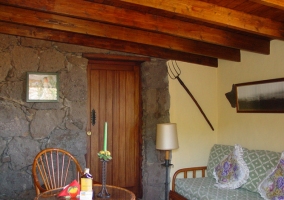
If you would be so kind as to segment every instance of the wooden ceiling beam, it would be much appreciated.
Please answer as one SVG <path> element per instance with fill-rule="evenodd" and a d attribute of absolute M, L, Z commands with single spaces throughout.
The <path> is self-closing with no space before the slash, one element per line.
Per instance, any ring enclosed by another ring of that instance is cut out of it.
<path fill-rule="evenodd" d="M 162 0 L 118 0 L 122 2 L 132 3 L 138 5 L 144 6 L 174 13 L 179 16 L 180 16 L 217 25 L 247 32 L 271 38 L 284 40 L 284 23 L 261 17 L 230 9 L 205 2 L 200 1 L 196 0 L 189 0 L 185 1 L 177 0 L 166 1 Z"/>
<path fill-rule="evenodd" d="M 149 45 L 177 51 L 218 58 L 234 61 L 240 61 L 240 50 L 222 46 L 215 45 L 197 41 L 182 38 L 178 38 L 173 36 L 134 29 L 112 25 L 104 24 L 96 22 L 62 16 L 19 8 L 2 5 L 0 7 L 0 19 L 3 21 L 20 24 L 66 31 L 82 34 L 107 38 Z"/>
<path fill-rule="evenodd" d="M 271 7 L 279 9 L 284 10 L 284 1 L 282 0 L 251 0 L 251 1 L 261 4 Z"/>
<path fill-rule="evenodd" d="M 153 57 L 165 59 L 169 60 L 170 59 L 182 61 L 191 63 L 213 67 L 218 67 L 218 60 L 215 58 L 180 52 L 161 48 L 148 45 L 143 45 L 135 43 L 128 42 L 111 39 L 103 38 L 92 36 L 68 32 L 35 27 L 28 26 L 10 23 L 0 21 L 0 27 L 6 27 L 0 29 L 0 33 L 32 38 L 45 40 L 72 44 L 98 48 L 129 53 L 148 56 Z"/>
<path fill-rule="evenodd" d="M 130 27 L 168 34 L 185 38 L 219 45 L 265 54 L 269 54 L 270 50 L 270 44 L 269 40 L 239 34 L 228 31 L 218 29 L 183 21 L 172 19 L 150 14 L 141 13 L 136 11 L 95 3 L 86 1 L 58 0 L 41 0 L 40 3 L 37 1 L 15 0 L 0 0 L 0 2 L 9 5 L 47 12 L 55 13 L 61 15 L 71 16 L 73 17 L 98 21 Z"/>
<path fill-rule="evenodd" d="M 270 41 L 267 39 L 251 37 L 252 36 L 243 35 L 202 25 L 173 19 L 155 15 L 137 12 L 138 11 L 124 9 L 102 4 L 78 0 L 41 0 L 40 2 L 36 1 L 16 0 L 0 0 L 0 3 L 14 6 L 37 10 L 45 12 L 51 12 L 56 14 L 97 21 L 129 27 L 137 28 L 155 32 L 159 32 L 184 38 L 225 46 L 245 50 L 258 53 L 269 54 L 270 50 Z"/>

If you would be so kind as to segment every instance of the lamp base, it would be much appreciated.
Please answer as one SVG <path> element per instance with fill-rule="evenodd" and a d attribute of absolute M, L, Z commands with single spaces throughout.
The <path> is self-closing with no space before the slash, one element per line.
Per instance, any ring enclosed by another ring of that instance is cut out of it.
<path fill-rule="evenodd" d="M 169 187 L 168 189 L 169 182 L 168 179 L 169 171 L 168 173 L 169 169 L 169 168 L 172 164 L 171 165 L 170 160 L 165 159 L 165 163 L 161 165 L 166 167 L 166 175 L 165 190 L 165 200 L 168 200 L 168 196 L 169 190 L 168 192 Z"/>

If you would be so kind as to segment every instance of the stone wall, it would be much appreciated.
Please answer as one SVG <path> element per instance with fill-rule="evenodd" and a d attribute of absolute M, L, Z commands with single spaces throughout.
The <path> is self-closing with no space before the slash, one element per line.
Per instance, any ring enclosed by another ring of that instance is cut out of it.
<path fill-rule="evenodd" d="M 118 54 L 122 53 L 99 49 L 26 38 L 0 34 L 0 181 L 0 199 L 33 199 L 35 192 L 31 175 L 31 169 L 34 157 L 40 150 L 49 147 L 57 147 L 65 149 L 74 155 L 85 168 L 86 140 L 85 134 L 87 118 L 86 112 L 87 86 L 86 72 L 88 60 L 81 56 L 83 52 L 94 53 Z M 153 58 L 150 62 L 144 63 L 141 68 L 143 111 L 143 129 L 142 133 L 143 143 L 143 162 L 142 166 L 143 174 L 143 200 L 164 199 L 164 189 L 165 171 L 161 165 L 164 157 L 155 148 L 156 123 L 169 122 L 169 103 L 168 82 L 165 61 Z M 25 102 L 26 90 L 26 75 L 27 71 L 40 72 L 58 72 L 60 81 L 60 100 L 56 103 L 29 103 Z"/>
<path fill-rule="evenodd" d="M 143 64 L 142 69 L 142 90 L 143 112 L 143 134 L 142 132 L 143 140 L 143 164 L 142 168 L 143 180 L 143 200 L 160 200 L 165 199 L 165 179 L 166 173 L 165 168 L 161 165 L 164 161 L 165 156 L 164 151 L 160 151 L 155 149 L 156 135 L 156 129 L 157 123 L 162 123 L 169 122 L 169 116 L 170 100 L 168 88 L 168 80 L 166 66 L 166 61 L 157 61 L 155 62 L 147 63 Z"/>

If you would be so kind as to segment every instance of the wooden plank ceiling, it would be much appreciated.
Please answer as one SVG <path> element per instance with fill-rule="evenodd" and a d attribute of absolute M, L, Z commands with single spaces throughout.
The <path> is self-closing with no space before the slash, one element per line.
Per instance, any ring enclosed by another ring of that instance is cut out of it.
<path fill-rule="evenodd" d="M 240 49 L 266 55 L 270 53 L 270 41 L 274 39 L 284 40 L 284 1 L 279 0 L 163 0 L 52 0 L 0 0 L 0 33 L 22 36 L 106 49 L 154 57 L 183 61 L 213 67 L 218 67 L 218 59 L 222 59 L 237 62 L 241 62 Z"/>

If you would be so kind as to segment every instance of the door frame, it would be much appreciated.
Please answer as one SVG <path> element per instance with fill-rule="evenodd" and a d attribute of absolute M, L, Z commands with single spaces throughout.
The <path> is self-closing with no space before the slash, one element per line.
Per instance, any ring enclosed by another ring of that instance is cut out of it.
<path fill-rule="evenodd" d="M 122 62 L 120 61 L 129 62 L 135 62 L 140 67 L 142 63 L 146 61 L 152 60 L 148 57 L 132 56 L 112 55 L 100 54 L 90 53 L 86 53 L 81 56 L 88 59 L 87 76 L 87 85 L 88 83 L 87 91 L 88 95 L 87 100 L 87 114 L 88 118 L 87 122 L 86 131 L 87 134 L 87 132 L 91 130 L 91 123 L 90 117 L 91 113 L 90 102 L 90 91 L 88 87 L 89 87 L 90 83 L 90 69 L 89 64 L 96 63 L 99 61 L 107 61 Z M 143 156 L 142 155 L 142 124 L 142 108 L 141 101 L 142 103 L 141 94 L 139 94 L 139 102 L 140 106 L 139 115 L 140 115 L 139 120 L 139 131 L 138 129 L 139 137 L 139 152 L 140 158 L 138 162 L 139 162 L 139 166 L 142 167 Z M 87 152 L 85 157 L 86 161 L 86 166 L 90 166 L 90 144 L 90 137 L 86 134 L 87 139 Z M 143 190 L 142 183 L 140 180 L 139 193 L 137 197 L 142 198 Z M 142 180 L 142 176 L 141 169 L 139 175 L 141 181 Z M 141 81 L 139 77 L 139 83 L 141 89 Z"/>

